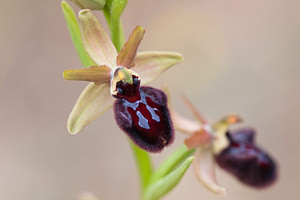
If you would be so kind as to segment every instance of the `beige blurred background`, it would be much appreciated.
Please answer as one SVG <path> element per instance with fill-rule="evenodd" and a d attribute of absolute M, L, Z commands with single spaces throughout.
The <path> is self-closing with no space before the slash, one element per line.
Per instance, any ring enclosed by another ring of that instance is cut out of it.
<path fill-rule="evenodd" d="M 180 94 L 184 92 L 210 121 L 216 120 L 228 113 L 235 112 L 243 117 L 246 125 L 255 127 L 258 133 L 257 139 L 259 144 L 273 154 L 280 166 L 280 178 L 272 187 L 262 190 L 255 190 L 241 184 L 234 178 L 218 168 L 217 174 L 220 183 L 228 188 L 228 195 L 224 197 L 215 195 L 206 190 L 196 179 L 191 167 L 177 188 L 166 196 L 165 200 L 199 199 L 222 200 L 250 200 L 257 199 L 280 200 L 300 200 L 300 135 L 299 131 L 300 109 L 300 66 L 300 21 L 300 0 L 257 0 L 247 1 L 229 0 L 225 1 L 209 0 L 176 1 L 172 0 L 129 0 L 123 19 L 127 36 L 136 25 L 142 25 L 147 31 L 139 50 L 168 50 L 181 52 L 185 58 L 184 62 L 169 70 L 153 84 L 158 87 L 165 83 L 170 88 L 174 105 L 179 111 L 187 116 L 192 117 L 181 101 Z M 62 71 L 69 68 L 80 67 L 81 65 L 69 36 L 60 6 L 60 1 L 15 0 L 1 2 L 0 25 L 1 64 L 0 74 L 0 199 L 11 200 L 76 200 L 82 192 L 89 191 L 102 200 L 126 199 L 131 200 L 139 200 L 139 187 L 135 163 L 125 135 L 117 127 L 114 121 L 112 111 L 106 113 L 90 125 L 80 134 L 73 136 L 67 133 L 66 124 L 67 118 L 77 98 L 87 83 L 63 81 Z M 156 166 L 169 154 L 184 141 L 185 136 L 177 132 L 175 144 L 160 154 L 152 155 Z M 103 15 L 96 13 L 103 22 Z"/>

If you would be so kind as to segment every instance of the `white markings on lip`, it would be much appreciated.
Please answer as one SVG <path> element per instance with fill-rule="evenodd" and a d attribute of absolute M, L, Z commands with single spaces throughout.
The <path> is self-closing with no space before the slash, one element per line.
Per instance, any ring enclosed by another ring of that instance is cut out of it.
<path fill-rule="evenodd" d="M 157 122 L 161 121 L 160 120 L 159 116 L 155 113 L 156 109 L 158 112 L 158 109 L 157 108 L 153 108 L 147 105 L 146 106 L 152 117 L 152 119 L 156 121 Z"/>
<path fill-rule="evenodd" d="M 139 119 L 139 123 L 138 121 L 139 126 L 146 129 L 150 129 L 150 127 L 148 123 L 148 120 L 144 117 L 140 111 L 137 111 L 137 115 Z"/>
<path fill-rule="evenodd" d="M 149 112 L 150 112 L 151 116 L 152 119 L 157 122 L 160 122 L 160 118 L 159 115 L 154 111 L 160 111 L 156 108 L 153 108 L 147 104 L 145 96 L 142 92 L 141 94 L 141 99 L 135 102 L 129 103 L 126 99 L 125 101 L 130 105 L 129 107 L 131 108 L 137 112 L 136 113 L 137 117 L 138 115 L 139 120 L 138 125 L 139 123 L 139 126 L 146 129 L 150 129 L 149 123 L 148 119 L 144 117 L 144 116 L 140 111 L 136 111 L 138 108 L 141 105 L 139 104 L 144 104 Z"/>

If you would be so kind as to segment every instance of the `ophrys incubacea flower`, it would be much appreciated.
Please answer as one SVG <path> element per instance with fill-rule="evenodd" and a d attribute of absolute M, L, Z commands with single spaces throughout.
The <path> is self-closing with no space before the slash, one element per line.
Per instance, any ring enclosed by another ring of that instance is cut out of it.
<path fill-rule="evenodd" d="M 79 20 L 82 26 L 82 42 L 87 52 L 91 58 L 98 66 L 92 66 L 88 68 L 69 70 L 64 71 L 64 78 L 67 80 L 73 80 L 88 81 L 92 82 L 84 90 L 77 101 L 68 119 L 68 129 L 70 133 L 76 133 L 80 132 L 82 128 L 104 113 L 114 102 L 113 97 L 117 98 L 114 108 L 115 116 L 118 125 L 133 141 L 136 145 L 145 150 L 152 152 L 159 152 L 173 141 L 174 137 L 174 133 L 167 105 L 167 98 L 163 91 L 150 87 L 140 86 L 141 83 L 146 84 L 152 81 L 168 68 L 184 60 L 180 54 L 171 52 L 160 52 L 154 51 L 137 53 L 137 49 L 143 37 L 145 31 L 142 27 L 138 26 L 134 29 L 128 40 L 119 53 L 117 51 L 104 29 L 90 10 L 86 9 L 79 12 Z"/>
<path fill-rule="evenodd" d="M 196 149 L 195 158 L 193 162 L 194 171 L 198 179 L 211 191 L 218 194 L 224 194 L 226 190 L 217 183 L 215 172 L 215 165 L 216 163 L 222 168 L 234 175 L 236 177 L 243 183 L 253 187 L 262 187 L 267 186 L 274 182 L 277 174 L 276 169 L 276 165 L 272 157 L 271 157 L 263 150 L 255 144 L 254 137 L 254 129 L 244 128 L 233 132 L 229 131 L 229 126 L 242 120 L 236 115 L 229 115 L 217 122 L 211 125 L 207 121 L 197 110 L 187 98 L 184 98 L 185 103 L 190 109 L 196 118 L 198 122 L 194 122 L 181 116 L 173 110 L 171 111 L 174 122 L 175 128 L 180 131 L 189 135 L 189 136 L 185 141 L 186 146 L 190 149 Z"/>

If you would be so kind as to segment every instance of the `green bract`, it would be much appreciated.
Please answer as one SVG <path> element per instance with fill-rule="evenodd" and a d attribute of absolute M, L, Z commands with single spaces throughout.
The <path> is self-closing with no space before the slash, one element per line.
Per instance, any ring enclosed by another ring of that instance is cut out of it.
<path fill-rule="evenodd" d="M 96 64 L 91 60 L 89 56 L 86 52 L 83 46 L 81 39 L 81 34 L 80 30 L 75 14 L 73 10 L 67 2 L 63 1 L 62 1 L 61 5 L 70 34 L 74 45 L 81 61 L 84 67 L 88 67 Z"/>
<path fill-rule="evenodd" d="M 170 173 L 158 180 L 153 183 L 149 184 L 148 189 L 147 187 L 143 197 L 143 200 L 156 200 L 168 193 L 171 190 L 179 183 L 186 171 L 188 169 L 194 158 L 195 157 L 188 157 L 183 163 L 173 170 Z"/>

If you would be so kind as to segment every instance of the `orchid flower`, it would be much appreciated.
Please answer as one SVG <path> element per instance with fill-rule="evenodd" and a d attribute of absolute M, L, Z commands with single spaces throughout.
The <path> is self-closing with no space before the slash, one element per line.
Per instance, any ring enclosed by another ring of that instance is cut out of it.
<path fill-rule="evenodd" d="M 175 129 L 179 130 L 184 133 L 188 134 L 189 136 L 185 141 L 186 146 L 190 149 L 196 149 L 195 154 L 195 158 L 193 162 L 193 168 L 198 179 L 211 191 L 218 194 L 225 194 L 226 189 L 217 183 L 215 172 L 215 165 L 216 163 L 222 168 L 234 175 L 243 183 L 253 187 L 261 187 L 270 185 L 276 179 L 276 165 L 272 158 L 254 143 L 254 133 L 253 129 L 241 129 L 232 133 L 229 132 L 229 126 L 242 121 L 237 115 L 228 115 L 221 120 L 211 125 L 207 121 L 197 110 L 189 100 L 185 96 L 183 100 L 196 118 L 197 122 L 185 118 L 181 116 L 175 111 L 171 110 L 172 116 L 174 123 Z"/>
<path fill-rule="evenodd" d="M 136 145 L 145 150 L 152 152 L 159 152 L 166 146 L 172 143 L 174 137 L 174 133 L 172 123 L 167 106 L 167 98 L 163 91 L 150 87 L 140 86 L 141 83 L 146 84 L 151 82 L 167 69 L 183 60 L 181 54 L 170 52 L 160 52 L 154 51 L 137 53 L 137 49 L 144 35 L 145 31 L 142 27 L 138 26 L 134 29 L 128 40 L 119 53 L 118 53 L 109 37 L 102 26 L 89 9 L 80 10 L 79 16 L 79 20 L 82 26 L 82 42 L 86 51 L 90 57 L 97 65 L 87 68 L 67 70 L 63 71 L 65 80 L 87 81 L 91 82 L 83 91 L 77 101 L 69 117 L 67 126 L 70 133 L 74 134 L 79 132 L 86 126 L 110 108 L 114 102 L 113 97 L 117 98 L 114 105 L 115 118 L 118 125 L 132 140 Z"/>

